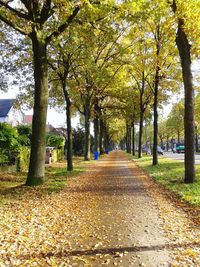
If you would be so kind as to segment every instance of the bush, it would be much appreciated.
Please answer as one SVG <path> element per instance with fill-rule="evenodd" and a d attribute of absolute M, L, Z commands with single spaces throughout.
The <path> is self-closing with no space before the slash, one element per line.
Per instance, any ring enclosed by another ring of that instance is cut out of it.
<path fill-rule="evenodd" d="M 46 136 L 46 145 L 52 147 L 60 148 L 64 147 L 65 140 L 64 137 L 50 133 L 49 132 Z"/>
<path fill-rule="evenodd" d="M 17 159 L 17 171 L 27 171 L 29 166 L 30 154 L 30 148 L 25 146 L 24 147 L 20 147 L 19 152 Z"/>
<path fill-rule="evenodd" d="M 58 162 L 64 160 L 64 148 L 59 148 L 61 149 L 53 149 L 52 152 L 52 162 L 55 162 L 53 163 Z"/>
<path fill-rule="evenodd" d="M 1 157 L 3 161 L 8 160 L 9 163 L 14 163 L 19 150 L 19 144 L 18 140 L 19 136 L 17 129 L 12 127 L 11 125 L 4 123 L 0 123 L 0 141 Z"/>
<path fill-rule="evenodd" d="M 19 134 L 19 136 L 18 140 L 20 145 L 25 146 L 29 146 L 31 145 L 31 141 L 32 129 L 31 125 L 19 125 L 16 127 Z"/>
<path fill-rule="evenodd" d="M 5 164 L 9 163 L 9 159 L 8 156 L 4 155 L 1 150 L 0 152 L 0 166 L 1 164 Z"/>

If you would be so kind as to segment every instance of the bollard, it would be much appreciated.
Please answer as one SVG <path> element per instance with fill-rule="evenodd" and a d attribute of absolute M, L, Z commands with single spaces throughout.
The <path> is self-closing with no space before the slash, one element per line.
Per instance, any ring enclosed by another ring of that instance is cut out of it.
<path fill-rule="evenodd" d="M 95 151 L 94 154 L 94 160 L 98 160 L 99 155 L 97 151 Z"/>

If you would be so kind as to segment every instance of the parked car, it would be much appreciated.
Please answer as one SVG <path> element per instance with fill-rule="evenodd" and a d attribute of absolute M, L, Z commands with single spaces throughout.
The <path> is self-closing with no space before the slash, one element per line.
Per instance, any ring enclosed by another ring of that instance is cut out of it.
<path fill-rule="evenodd" d="M 185 151 L 185 146 L 183 145 L 180 145 L 176 146 L 176 152 L 179 153 L 184 153 Z"/>
<path fill-rule="evenodd" d="M 157 148 L 157 153 L 161 155 L 165 154 L 164 153 L 161 147 L 159 145 Z"/>

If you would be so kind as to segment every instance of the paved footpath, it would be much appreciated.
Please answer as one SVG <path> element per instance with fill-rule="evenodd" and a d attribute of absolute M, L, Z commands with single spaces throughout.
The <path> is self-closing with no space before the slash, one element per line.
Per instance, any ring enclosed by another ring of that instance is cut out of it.
<path fill-rule="evenodd" d="M 74 184 L 66 190 L 73 192 L 82 204 L 78 208 L 83 211 L 79 215 L 79 227 L 73 229 L 74 233 L 74 241 L 71 245 L 70 261 L 73 266 L 80 266 L 83 259 L 83 266 L 128 266 L 146 266 L 150 267 L 163 266 L 170 266 L 170 262 L 169 253 L 165 247 L 167 241 L 163 234 L 162 227 L 162 221 L 156 208 L 151 198 L 147 193 L 142 183 L 134 174 L 134 170 L 132 170 L 129 162 L 122 152 L 118 151 L 110 153 L 110 155 L 97 163 L 96 167 L 92 166 L 89 176 L 82 181 L 82 183 Z M 83 240 L 76 240 L 81 236 Z"/>
<path fill-rule="evenodd" d="M 25 200 L 22 201 L 21 206 L 14 208 L 17 210 L 14 218 L 11 212 L 13 207 L 6 211 L 7 228 L 3 225 L 4 229 L 4 233 L 0 230 L 2 261 L 0 266 L 92 266 L 96 267 L 101 266 L 121 266 L 125 267 L 134 266 L 142 266 L 153 267 L 170 266 L 171 261 L 167 247 L 168 240 L 164 236 L 162 228 L 163 222 L 160 216 L 159 212 L 152 199 L 145 189 L 142 182 L 134 174 L 133 164 L 128 161 L 126 156 L 121 151 L 113 151 L 95 164 L 91 164 L 87 173 L 75 179 L 72 179 L 66 189 L 58 194 L 47 196 L 43 198 L 39 198 L 29 203 Z M 10 239 L 11 245 L 6 244 L 7 239 Z M 23 224 L 23 231 L 21 228 Z"/>

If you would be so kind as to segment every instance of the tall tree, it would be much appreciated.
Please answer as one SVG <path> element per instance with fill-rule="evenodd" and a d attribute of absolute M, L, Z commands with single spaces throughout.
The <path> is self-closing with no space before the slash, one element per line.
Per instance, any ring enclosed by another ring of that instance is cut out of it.
<path fill-rule="evenodd" d="M 34 109 L 32 127 L 32 133 L 31 152 L 28 176 L 26 183 L 28 185 L 36 185 L 44 182 L 45 145 L 46 125 L 46 118 L 48 102 L 48 76 L 47 53 L 47 47 L 53 38 L 57 38 L 72 22 L 77 15 L 80 9 L 80 5 L 72 5 L 68 1 L 64 2 L 46 0 L 42 1 L 36 0 L 30 0 L 28 1 L 22 0 L 16 5 L 12 5 L 12 1 L 6 1 L 0 0 L 0 20 L 1 20 L 18 32 L 31 39 L 32 45 L 35 87 L 34 90 Z"/>
<path fill-rule="evenodd" d="M 184 125 L 185 152 L 185 177 L 184 179 L 185 183 L 193 183 L 195 179 L 195 169 L 194 146 L 194 139 L 195 135 L 194 122 L 194 94 L 193 81 L 191 67 L 192 60 L 191 53 L 191 43 L 189 39 L 190 35 L 187 30 L 191 31 L 191 27 L 188 28 L 187 21 L 188 19 L 192 19 L 192 13 L 200 11 L 199 3 L 193 1 L 184 3 L 183 6 L 175 0 L 173 0 L 171 4 L 172 9 L 176 17 L 178 25 L 176 36 L 176 42 L 178 49 L 180 57 L 182 69 L 183 82 L 184 86 L 185 102 Z M 190 21 L 190 25 L 194 22 Z M 197 29 L 199 28 L 197 24 Z"/>
<path fill-rule="evenodd" d="M 65 38 L 66 40 L 61 42 L 57 45 L 51 46 L 51 56 L 48 60 L 48 63 L 51 68 L 51 72 L 50 72 L 52 83 L 50 93 L 50 97 L 56 99 L 60 105 L 59 99 L 60 101 L 60 94 L 62 99 L 64 98 L 66 114 L 67 136 L 67 170 L 72 172 L 73 168 L 72 133 L 71 116 L 72 118 L 72 102 L 70 96 L 69 87 L 68 83 L 69 83 L 72 61 L 75 56 L 74 54 L 76 50 L 73 52 L 72 34 L 70 29 L 65 35 L 60 38 Z"/>

